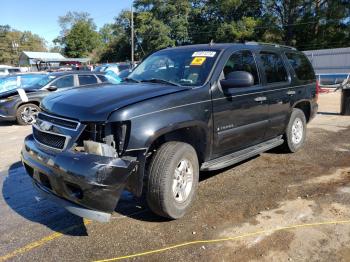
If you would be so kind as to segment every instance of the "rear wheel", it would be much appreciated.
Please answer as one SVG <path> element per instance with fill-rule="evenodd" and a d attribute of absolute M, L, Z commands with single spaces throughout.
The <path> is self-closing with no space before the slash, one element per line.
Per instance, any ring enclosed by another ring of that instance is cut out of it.
<path fill-rule="evenodd" d="M 155 153 L 149 167 L 148 171 L 147 200 L 148 204 L 153 212 L 161 216 L 174 219 L 181 218 L 189 208 L 194 198 L 198 183 L 199 171 L 199 166 L 196 152 L 193 147 L 188 144 L 180 142 L 167 142 L 160 147 Z"/>
<path fill-rule="evenodd" d="M 37 105 L 29 103 L 27 104 L 21 105 L 17 110 L 16 115 L 17 123 L 21 125 L 29 125 L 35 122 L 35 120 L 38 114 L 41 110 L 40 109 Z"/>
<path fill-rule="evenodd" d="M 294 153 L 301 149 L 305 142 L 306 134 L 306 118 L 304 113 L 301 109 L 294 108 L 291 115 L 286 131 L 284 135 L 285 143 L 284 141 L 283 147 L 285 151 Z"/>

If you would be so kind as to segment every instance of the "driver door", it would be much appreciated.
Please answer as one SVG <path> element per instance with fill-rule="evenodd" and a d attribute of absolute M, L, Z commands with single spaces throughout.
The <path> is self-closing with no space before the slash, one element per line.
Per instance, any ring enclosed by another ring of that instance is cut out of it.
<path fill-rule="evenodd" d="M 217 157 L 255 145 L 264 141 L 266 128 L 268 121 L 268 105 L 267 96 L 261 83 L 255 58 L 251 51 L 246 50 L 233 52 L 224 66 L 219 80 L 225 79 L 228 74 L 235 71 L 245 71 L 251 73 L 254 78 L 254 85 L 249 87 L 236 87 L 223 90 L 218 80 L 219 87 L 213 95 L 214 140 L 213 157 Z"/>

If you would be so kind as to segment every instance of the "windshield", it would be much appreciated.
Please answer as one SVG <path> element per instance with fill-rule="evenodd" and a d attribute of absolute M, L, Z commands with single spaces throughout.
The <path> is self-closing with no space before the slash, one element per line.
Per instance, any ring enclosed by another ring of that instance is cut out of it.
<path fill-rule="evenodd" d="M 200 86 L 204 84 L 210 72 L 219 53 L 219 51 L 215 50 L 181 49 L 172 49 L 168 50 L 163 50 L 153 54 L 146 59 L 128 76 L 127 80 L 134 80 L 142 82 L 158 80 L 161 81 L 183 86 Z"/>
<path fill-rule="evenodd" d="M 1 78 L 0 79 L 0 92 L 5 92 L 19 88 L 31 88 L 36 83 L 46 76 L 47 75 L 39 74 L 32 74 L 34 75 L 27 74 L 29 75 L 13 76 Z"/>

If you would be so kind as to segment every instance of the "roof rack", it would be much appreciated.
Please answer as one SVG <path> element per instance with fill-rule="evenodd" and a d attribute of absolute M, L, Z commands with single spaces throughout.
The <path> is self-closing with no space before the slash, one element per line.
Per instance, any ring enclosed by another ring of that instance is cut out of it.
<path fill-rule="evenodd" d="M 296 48 L 289 46 L 283 45 L 272 43 L 257 42 L 253 41 L 248 41 L 250 42 L 245 42 L 246 45 L 261 45 L 268 46 L 277 47 L 281 47 L 293 50 L 297 50 Z"/>

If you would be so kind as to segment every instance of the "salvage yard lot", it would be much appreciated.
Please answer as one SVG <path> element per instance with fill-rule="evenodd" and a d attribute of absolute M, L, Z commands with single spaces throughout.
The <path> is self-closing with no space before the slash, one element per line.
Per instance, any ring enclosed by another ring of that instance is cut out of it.
<path fill-rule="evenodd" d="M 224 239 L 231 237 L 242 236 L 236 239 L 211 243 L 195 243 L 158 253 L 132 258 L 138 261 L 289 261 L 350 261 L 350 117 L 339 116 L 339 92 L 320 95 L 320 112 L 308 127 L 307 142 L 304 148 L 296 154 L 283 154 L 272 151 L 221 171 L 201 173 L 197 200 L 189 213 L 182 219 L 175 221 L 166 220 L 156 216 L 148 210 L 144 200 L 133 199 L 130 194 L 124 193 L 111 222 L 105 224 L 84 220 L 43 199 L 38 202 L 30 181 L 19 161 L 19 154 L 24 137 L 30 132 L 31 128 L 18 126 L 11 123 L 0 123 L 1 148 L 0 155 L 0 184 L 2 191 L 0 198 L 0 260 L 53 261 L 88 261 L 115 258 L 197 240 Z M 302 224 L 302 227 L 274 231 L 270 230 Z M 331 224 L 341 220 L 343 224 Z"/>

